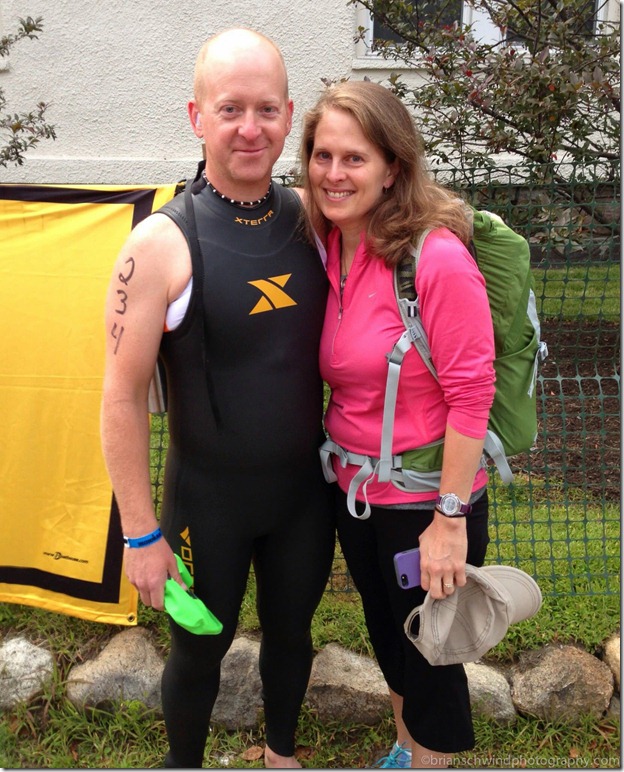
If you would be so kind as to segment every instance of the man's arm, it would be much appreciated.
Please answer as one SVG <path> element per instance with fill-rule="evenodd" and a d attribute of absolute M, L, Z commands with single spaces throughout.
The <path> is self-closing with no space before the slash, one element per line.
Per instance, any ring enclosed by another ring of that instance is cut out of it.
<path fill-rule="evenodd" d="M 105 311 L 106 357 L 101 418 L 101 432 L 104 457 L 120 511 L 124 535 L 131 537 L 144 536 L 159 527 L 154 510 L 149 463 L 149 419 L 147 402 L 150 381 L 155 369 L 167 306 L 182 290 L 190 275 L 190 259 L 185 239 L 173 222 L 164 215 L 152 215 L 134 229 L 122 249 L 115 264 L 107 295 Z M 174 555 L 165 540 L 161 539 L 150 546 L 125 550 L 125 568 L 129 579 L 139 592 L 143 603 L 162 610 L 165 579 L 170 575 L 181 583 Z"/>

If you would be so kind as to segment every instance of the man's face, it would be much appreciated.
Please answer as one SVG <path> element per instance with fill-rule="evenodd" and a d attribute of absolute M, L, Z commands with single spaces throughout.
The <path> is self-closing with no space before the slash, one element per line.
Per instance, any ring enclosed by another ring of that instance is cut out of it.
<path fill-rule="evenodd" d="M 285 140 L 291 128 L 293 103 L 287 99 L 285 76 L 280 59 L 273 50 L 265 46 L 260 46 L 231 56 L 214 57 L 206 63 L 206 75 L 201 103 L 190 102 L 189 110 L 196 134 L 204 138 L 206 155 L 206 175 L 213 186 L 229 197 L 245 200 L 261 197 L 266 192 L 274 164 L 281 154 Z M 198 111 L 201 118 L 199 127 L 195 124 Z"/>

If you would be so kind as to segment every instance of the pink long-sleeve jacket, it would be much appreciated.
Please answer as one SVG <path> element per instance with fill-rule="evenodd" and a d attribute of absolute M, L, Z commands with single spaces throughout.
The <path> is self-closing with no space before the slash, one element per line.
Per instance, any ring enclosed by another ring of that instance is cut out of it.
<path fill-rule="evenodd" d="M 397 401 L 392 452 L 398 454 L 444 437 L 447 422 L 459 433 L 475 438 L 484 438 L 495 389 L 493 328 L 484 279 L 471 255 L 458 238 L 447 229 L 437 229 L 428 235 L 423 246 L 416 279 L 421 314 L 439 379 L 435 380 L 413 346 L 406 354 L 402 365 Z M 405 329 L 398 311 L 393 285 L 393 273 L 382 260 L 367 254 L 363 234 L 341 296 L 340 289 L 341 232 L 335 228 L 328 234 L 328 267 L 330 290 L 320 348 L 321 374 L 333 390 L 324 423 L 333 441 L 353 452 L 379 458 L 388 355 Z M 367 495 L 370 504 L 392 505 L 431 500 L 432 493 L 404 493 L 391 484 L 375 481 L 368 484 Z M 359 466 L 348 465 L 343 469 L 334 457 L 334 466 L 341 489 L 346 491 Z M 475 477 L 473 492 L 487 483 L 486 472 L 481 468 Z"/>

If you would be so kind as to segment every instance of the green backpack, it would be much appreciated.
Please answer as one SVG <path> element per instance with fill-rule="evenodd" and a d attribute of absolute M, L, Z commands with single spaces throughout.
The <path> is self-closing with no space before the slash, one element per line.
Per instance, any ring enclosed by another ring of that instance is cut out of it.
<path fill-rule="evenodd" d="M 493 322 L 495 345 L 496 392 L 490 415 L 484 450 L 494 461 L 504 482 L 509 483 L 513 477 L 506 457 L 530 450 L 537 436 L 536 381 L 538 363 L 544 360 L 548 353 L 546 343 L 540 340 L 540 326 L 537 313 L 528 241 L 504 223 L 500 217 L 489 212 L 473 210 L 473 233 L 471 251 L 484 278 Z M 426 231 L 414 249 L 395 270 L 395 289 L 399 309 L 410 339 L 431 371 L 436 376 L 425 332 L 420 319 L 415 288 L 415 276 Z M 428 469 L 432 463 L 417 449 L 403 454 L 403 468 Z M 389 373 L 387 389 L 394 390 L 394 396 L 386 394 L 385 422 L 394 422 L 398 376 L 395 384 Z M 441 463 L 441 445 L 437 449 Z"/>
<path fill-rule="evenodd" d="M 531 449 L 537 436 L 536 383 L 538 363 L 547 357 L 547 345 L 541 340 L 530 263 L 530 250 L 526 239 L 512 230 L 496 215 L 483 211 L 472 210 L 473 220 L 472 254 L 485 278 L 495 337 L 495 354 L 496 390 L 483 451 L 495 462 L 503 482 L 510 483 L 514 479 L 506 457 Z M 366 485 L 375 477 L 381 482 L 391 481 L 397 488 L 407 491 L 439 491 L 444 439 L 392 456 L 394 420 L 401 365 L 405 354 L 414 345 L 433 375 L 437 378 L 425 330 L 421 321 L 415 289 L 416 270 L 427 231 L 421 234 L 417 244 L 395 269 L 394 279 L 397 302 L 406 329 L 389 355 L 380 452 L 379 459 L 358 455 L 340 447 L 329 437 L 320 449 L 326 480 L 336 480 L 331 463 L 331 455 L 337 455 L 342 464 L 351 463 L 361 467 L 353 479 L 347 497 L 349 510 L 355 517 L 366 519 L 371 512 L 366 496 Z M 356 493 L 361 486 L 364 492 L 365 510 L 361 515 L 356 512 Z"/>

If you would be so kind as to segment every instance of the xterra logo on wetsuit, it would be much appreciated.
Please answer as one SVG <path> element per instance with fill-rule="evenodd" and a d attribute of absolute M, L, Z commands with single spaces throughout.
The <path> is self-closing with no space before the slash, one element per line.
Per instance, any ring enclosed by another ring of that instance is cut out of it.
<path fill-rule="evenodd" d="M 233 219 L 235 223 L 247 226 L 256 226 L 260 225 L 264 223 L 272 217 L 274 213 L 273 210 L 269 210 L 264 216 L 254 219 L 250 219 L 237 216 Z"/>
<path fill-rule="evenodd" d="M 250 315 L 267 311 L 271 311 L 280 308 L 297 305 L 297 304 L 282 288 L 285 286 L 292 274 L 286 274 L 248 282 L 248 283 L 261 291 L 262 297 L 250 312 Z"/>

